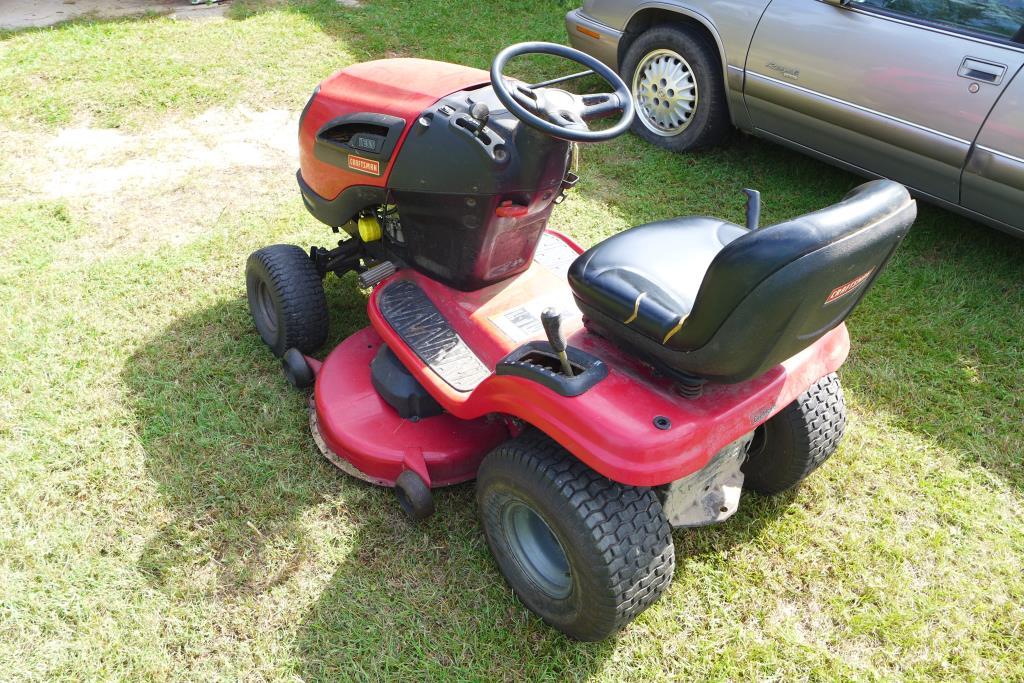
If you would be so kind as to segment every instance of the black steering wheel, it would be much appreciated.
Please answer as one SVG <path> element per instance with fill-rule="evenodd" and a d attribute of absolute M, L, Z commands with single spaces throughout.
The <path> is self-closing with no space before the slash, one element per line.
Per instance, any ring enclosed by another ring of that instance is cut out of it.
<path fill-rule="evenodd" d="M 542 42 L 524 42 L 508 46 L 496 56 L 490 68 L 491 83 L 497 97 L 506 108 L 521 121 L 535 129 L 556 138 L 573 142 L 595 142 L 609 140 L 626 132 L 633 121 L 635 110 L 630 90 L 618 74 L 592 56 L 567 46 Z M 564 58 L 590 69 L 615 88 L 609 93 L 577 95 L 558 88 L 542 87 L 533 88 L 520 82 L 507 80 L 503 72 L 509 59 L 528 54 L 546 54 Z M 604 130 L 591 130 L 586 122 L 618 114 L 622 114 L 616 124 Z"/>

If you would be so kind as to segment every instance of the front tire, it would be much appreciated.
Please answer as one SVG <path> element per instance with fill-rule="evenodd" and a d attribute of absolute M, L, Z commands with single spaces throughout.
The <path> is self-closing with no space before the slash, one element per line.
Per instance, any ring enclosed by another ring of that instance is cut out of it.
<path fill-rule="evenodd" d="M 250 311 L 257 331 L 276 356 L 281 357 L 291 347 L 305 354 L 313 353 L 326 341 L 329 323 L 326 299 L 321 278 L 308 254 L 296 245 L 273 245 L 258 250 L 249 256 L 246 267 L 247 297 Z"/>
<path fill-rule="evenodd" d="M 477 474 L 477 502 L 485 534 L 501 571 L 519 599 L 548 624 L 574 638 L 589 641 L 602 640 L 620 629 L 655 601 L 671 582 L 675 560 L 671 529 L 653 490 L 619 484 L 599 475 L 541 433 L 529 431 L 501 445 L 486 457 Z"/>
<path fill-rule="evenodd" d="M 642 33 L 629 47 L 622 62 L 620 74 L 631 87 L 637 111 L 632 129 L 635 134 L 657 146 L 675 152 L 696 151 L 722 142 L 731 129 L 721 63 L 716 47 L 701 30 L 689 25 L 658 25 Z"/>
<path fill-rule="evenodd" d="M 744 488 L 766 495 L 778 494 L 797 485 L 829 458 L 837 449 L 846 427 L 846 411 L 844 398 L 838 375 L 832 373 L 820 379 L 791 403 L 756 430 L 748 450 L 748 458 L 743 466 Z"/>

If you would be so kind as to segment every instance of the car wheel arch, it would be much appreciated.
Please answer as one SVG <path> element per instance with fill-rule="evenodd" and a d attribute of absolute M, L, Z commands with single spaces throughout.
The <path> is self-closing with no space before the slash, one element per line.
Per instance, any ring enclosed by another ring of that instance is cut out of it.
<path fill-rule="evenodd" d="M 696 27 L 709 38 L 718 53 L 723 81 L 728 92 L 729 86 L 727 61 L 722 40 L 710 19 L 696 11 L 685 7 L 656 4 L 644 7 L 636 11 L 630 18 L 625 27 L 617 49 L 617 67 L 621 67 L 625 55 L 631 45 L 641 33 L 657 25 L 686 25 Z M 731 114 L 731 104 L 726 97 L 726 105 Z"/>

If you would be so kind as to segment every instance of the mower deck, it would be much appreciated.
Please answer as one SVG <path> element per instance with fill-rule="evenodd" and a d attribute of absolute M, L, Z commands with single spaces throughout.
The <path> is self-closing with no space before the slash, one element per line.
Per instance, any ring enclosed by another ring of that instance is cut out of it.
<path fill-rule="evenodd" d="M 406 268 L 374 288 L 367 306 L 372 326 L 347 339 L 329 355 L 317 372 L 315 403 L 319 433 L 328 449 L 348 460 L 369 480 L 389 485 L 404 467 L 416 470 L 432 487 L 472 479 L 481 458 L 509 434 L 506 423 L 488 416 L 509 414 L 542 430 L 595 470 L 618 482 L 649 487 L 673 482 L 704 467 L 713 456 L 783 408 L 815 380 L 837 369 L 847 357 L 850 339 L 842 324 L 807 349 L 751 381 L 730 385 L 707 385 L 699 398 L 684 398 L 675 392 L 672 381 L 656 374 L 649 366 L 585 329 L 566 282 L 566 268 L 582 249 L 561 234 L 546 233 L 531 268 L 514 278 L 470 293 L 453 289 Z M 579 396 L 567 397 L 524 377 L 493 373 L 500 360 L 527 342 L 545 339 L 538 317 L 541 310 L 553 306 L 563 312 L 563 329 L 570 345 L 604 360 L 609 375 Z M 370 383 L 369 363 L 382 340 L 448 413 L 416 422 L 401 419 L 377 394 Z"/>
<path fill-rule="evenodd" d="M 311 409 L 311 428 L 318 445 L 329 460 L 347 473 L 379 485 L 392 485 L 404 469 L 411 469 L 432 486 L 451 485 L 472 479 L 484 455 L 509 437 L 503 421 L 484 417 L 465 421 L 447 414 L 416 421 L 401 418 L 378 394 L 371 381 L 370 363 L 383 342 L 372 328 L 364 328 L 346 339 L 332 351 L 318 369 Z"/>

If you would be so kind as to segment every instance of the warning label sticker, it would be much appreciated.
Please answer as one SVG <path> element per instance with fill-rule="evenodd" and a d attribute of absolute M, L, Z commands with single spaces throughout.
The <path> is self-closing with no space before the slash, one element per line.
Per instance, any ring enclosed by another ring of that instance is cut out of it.
<path fill-rule="evenodd" d="M 567 273 L 571 264 L 580 255 L 558 237 L 546 232 L 542 236 L 534 256 L 534 260 L 552 271 L 563 275 Z"/>
<path fill-rule="evenodd" d="M 515 342 L 522 342 L 538 336 L 542 337 L 544 333 L 540 318 L 541 312 L 547 308 L 555 308 L 566 318 L 581 315 L 569 292 L 561 297 L 546 297 L 535 299 L 523 305 L 504 311 L 489 318 L 490 322 Z"/>

